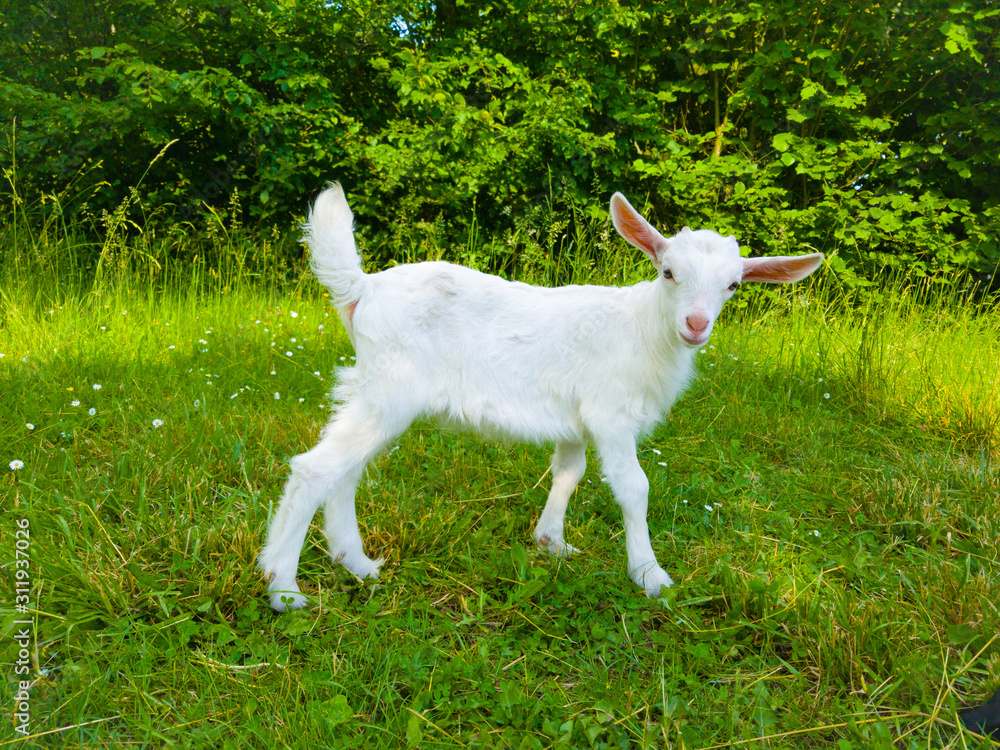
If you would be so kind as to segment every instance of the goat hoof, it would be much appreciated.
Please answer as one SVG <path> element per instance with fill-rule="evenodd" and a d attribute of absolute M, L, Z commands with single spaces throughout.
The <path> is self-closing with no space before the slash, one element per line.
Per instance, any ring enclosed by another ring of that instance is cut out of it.
<path fill-rule="evenodd" d="M 350 556 L 344 553 L 340 553 L 333 556 L 334 561 L 342 565 L 360 579 L 379 579 L 379 569 L 384 562 L 384 558 L 380 558 L 376 560 L 372 560 L 363 554 L 355 556 Z"/>
<path fill-rule="evenodd" d="M 567 543 L 560 538 L 558 539 L 548 535 L 542 535 L 536 538 L 536 543 L 544 550 L 555 557 L 567 558 L 574 554 L 578 553 L 579 549 Z"/>
<path fill-rule="evenodd" d="M 298 589 L 297 585 L 294 585 L 281 590 L 272 590 L 270 593 L 270 600 L 272 608 L 278 612 L 284 612 L 289 609 L 299 609 L 305 606 L 308 602 L 308 598 L 303 595 Z"/>
<path fill-rule="evenodd" d="M 659 596 L 663 588 L 669 587 L 674 583 L 669 575 L 661 567 L 655 566 L 633 576 L 633 580 L 644 589 L 647 597 L 654 598 Z"/>

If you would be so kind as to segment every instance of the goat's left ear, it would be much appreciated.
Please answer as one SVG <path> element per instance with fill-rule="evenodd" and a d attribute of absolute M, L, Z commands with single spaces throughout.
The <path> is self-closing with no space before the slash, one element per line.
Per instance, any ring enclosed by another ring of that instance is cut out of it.
<path fill-rule="evenodd" d="M 822 252 L 799 256 L 744 258 L 742 282 L 788 283 L 801 280 L 815 271 L 819 268 L 824 257 Z"/>
<path fill-rule="evenodd" d="M 621 193 L 617 192 L 611 197 L 610 210 L 612 220 L 617 231 L 624 239 L 637 248 L 642 249 L 658 268 L 660 267 L 660 257 L 667 247 L 670 241 L 665 238 L 647 221 L 634 209 Z"/>

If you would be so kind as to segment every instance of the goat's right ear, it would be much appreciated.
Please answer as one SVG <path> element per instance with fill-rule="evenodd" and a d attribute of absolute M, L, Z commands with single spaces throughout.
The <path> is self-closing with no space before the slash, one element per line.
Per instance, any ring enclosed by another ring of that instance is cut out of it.
<path fill-rule="evenodd" d="M 821 252 L 806 255 L 794 256 L 743 258 L 743 270 L 742 281 L 746 282 L 751 281 L 770 283 L 787 283 L 801 280 L 815 271 L 821 266 L 824 256 Z"/>
<path fill-rule="evenodd" d="M 611 197 L 610 210 L 612 220 L 617 231 L 629 243 L 645 252 L 658 269 L 661 265 L 660 258 L 670 242 L 665 238 L 635 210 L 621 193 L 617 192 Z"/>

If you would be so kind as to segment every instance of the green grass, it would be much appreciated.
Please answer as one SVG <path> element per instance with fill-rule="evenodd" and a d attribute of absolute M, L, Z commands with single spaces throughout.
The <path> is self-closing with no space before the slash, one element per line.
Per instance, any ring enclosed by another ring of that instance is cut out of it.
<path fill-rule="evenodd" d="M 166 269 L 159 278 L 122 263 L 92 287 L 85 274 L 7 273 L 0 297 L 0 471 L 4 645 L 13 649 L 15 522 L 25 518 L 30 530 L 32 741 L 13 733 L 14 656 L 8 659 L 0 747 L 421 748 L 452 747 L 569 748 L 986 748 L 988 743 L 956 728 L 956 707 L 984 699 L 1000 686 L 1000 480 L 998 474 L 1000 315 L 995 306 L 974 304 L 950 287 L 896 285 L 885 295 L 834 293 L 830 279 L 732 305 L 699 359 L 701 376 L 639 452 L 651 483 L 650 526 L 658 556 L 677 583 L 659 599 L 648 601 L 627 577 L 620 514 L 593 461 L 568 512 L 567 540 L 583 552 L 564 562 L 535 550 L 530 535 L 548 489 L 546 447 L 502 445 L 417 424 L 367 470 L 356 500 L 368 553 L 387 557 L 381 581 L 361 583 L 327 559 L 318 524 L 311 531 L 300 567 L 300 584 L 317 601 L 307 610 L 278 615 L 269 609 L 254 561 L 292 456 L 312 446 L 328 414 L 333 368 L 350 362 L 351 346 L 313 281 L 292 284 L 204 275 L 195 285 L 182 269 Z"/>

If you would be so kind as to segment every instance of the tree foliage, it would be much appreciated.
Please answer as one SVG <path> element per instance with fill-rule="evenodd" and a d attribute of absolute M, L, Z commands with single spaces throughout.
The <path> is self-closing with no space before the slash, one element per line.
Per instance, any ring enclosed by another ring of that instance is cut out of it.
<path fill-rule="evenodd" d="M 619 189 L 639 201 L 668 232 L 688 223 L 734 234 L 758 253 L 823 249 L 847 278 L 859 262 L 906 263 L 918 268 L 964 265 L 990 270 L 997 264 L 1000 223 L 1000 8 L 995 3 L 954 0 L 782 0 L 734 5 L 707 0 L 626 1 L 448 0 L 400 5 L 377 0 L 347 2 L 320 0 L 105 0 L 85 5 L 69 0 L 3 1 L 0 49 L 0 103 L 7 130 L 5 165 L 16 164 L 21 188 L 38 193 L 64 186 L 89 165 L 100 164 L 86 179 L 108 181 L 96 200 L 116 206 L 133 186 L 170 221 L 189 220 L 207 207 L 223 211 L 235 189 L 249 199 L 249 209 L 260 222 L 289 224 L 327 179 L 343 180 L 368 228 L 371 245 L 390 257 L 400 242 L 463 242 L 479 226 L 498 233 L 553 209 L 574 221 L 603 218 L 609 193 Z M 149 163 L 169 143 L 165 158 Z"/>

